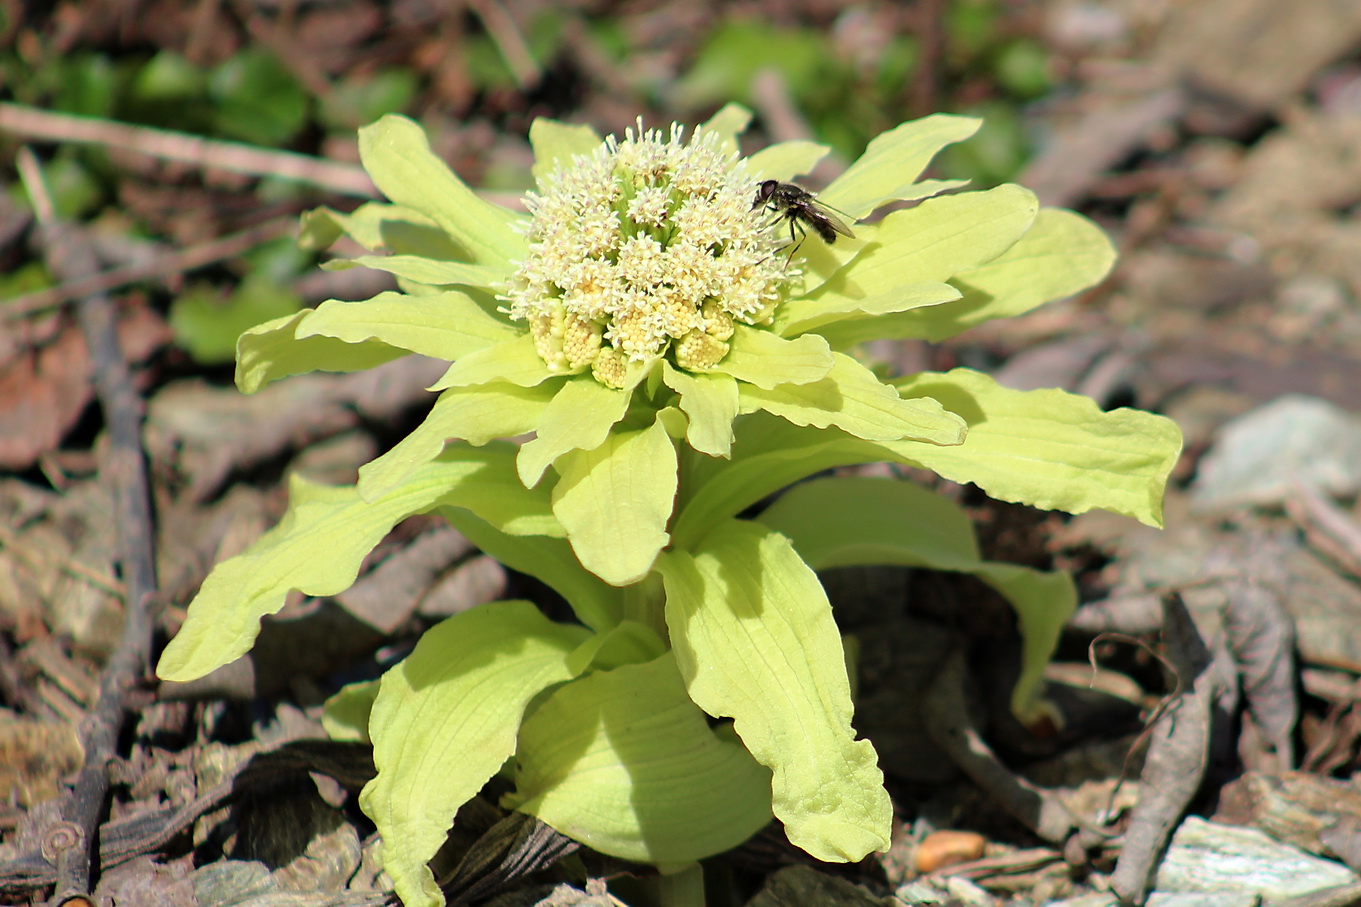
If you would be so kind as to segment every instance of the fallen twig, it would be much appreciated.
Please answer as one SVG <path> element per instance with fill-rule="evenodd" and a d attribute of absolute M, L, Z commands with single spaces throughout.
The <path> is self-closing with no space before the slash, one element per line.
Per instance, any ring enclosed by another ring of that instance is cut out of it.
<path fill-rule="evenodd" d="M 956 651 L 944 662 L 926 694 L 923 705 L 928 734 L 935 743 L 947 752 L 954 764 L 989 794 L 1001 808 L 1023 823 L 1042 839 L 1061 846 L 1080 824 L 1057 796 L 1017 776 L 1004 766 L 978 732 L 971 717 L 964 689 L 966 666 L 962 653 Z"/>
<path fill-rule="evenodd" d="M 215 168 L 256 176 L 266 176 L 312 184 L 337 193 L 366 198 L 377 197 L 377 191 L 369 177 L 360 167 L 295 153 L 203 138 L 194 135 L 133 125 L 104 119 L 57 113 L 11 103 L 0 103 L 0 130 L 41 141 L 94 144 L 182 162 L 205 168 Z"/>
<path fill-rule="evenodd" d="M 1285 501 L 1286 511 L 1302 529 L 1309 544 L 1320 551 L 1354 577 L 1361 577 L 1361 525 L 1352 517 L 1315 488 L 1304 483 L 1295 483 L 1294 494 Z"/>
<path fill-rule="evenodd" d="M 7 319 L 19 318 L 96 294 L 100 294 L 139 281 L 172 277 L 220 261 L 238 256 L 271 240 L 287 234 L 295 227 L 296 218 L 287 217 L 270 220 L 234 234 L 141 262 L 81 277 L 51 288 L 21 295 L 5 301 L 0 308 L 0 315 Z"/>
<path fill-rule="evenodd" d="M 150 659 L 152 623 L 149 607 L 156 590 L 150 497 L 140 440 L 142 405 L 134 390 L 127 365 L 118 346 L 114 303 L 105 295 L 97 292 L 82 300 L 77 313 L 90 351 L 96 389 L 104 414 L 109 442 L 100 475 L 112 485 L 114 508 L 113 525 L 118 527 L 117 560 L 126 589 L 124 630 L 100 677 L 98 701 L 79 729 L 86 760 L 61 808 L 62 822 L 55 823 L 45 837 L 45 852 L 53 855 L 57 870 L 55 902 L 90 894 L 100 815 L 105 813 L 109 785 L 108 764 L 114 759 L 128 691 L 142 678 Z M 74 228 L 57 220 L 34 154 L 26 148 L 19 155 L 18 164 L 38 218 L 45 256 L 51 272 L 67 280 L 86 278 L 98 268 L 91 248 Z"/>
<path fill-rule="evenodd" d="M 1141 799 L 1134 811 L 1123 841 L 1121 855 L 1110 880 L 1112 890 L 1126 903 L 1142 905 L 1147 899 L 1159 863 L 1183 814 L 1205 775 L 1210 749 L 1212 713 L 1216 694 L 1217 680 L 1210 655 L 1179 594 L 1173 593 L 1163 598 L 1164 616 L 1163 636 L 1168 660 L 1175 666 L 1182 695 L 1157 718 L 1141 776 Z"/>
<path fill-rule="evenodd" d="M 71 556 L 59 556 L 56 566 L 68 575 L 81 580 L 104 592 L 121 599 L 125 598 L 126 592 L 124 584 L 96 568 L 87 566 Z M 52 552 L 44 552 L 40 555 L 23 542 L 17 533 L 4 526 L 0 526 L 0 546 L 12 550 L 21 558 L 32 564 L 41 563 L 40 559 L 51 559 Z"/>

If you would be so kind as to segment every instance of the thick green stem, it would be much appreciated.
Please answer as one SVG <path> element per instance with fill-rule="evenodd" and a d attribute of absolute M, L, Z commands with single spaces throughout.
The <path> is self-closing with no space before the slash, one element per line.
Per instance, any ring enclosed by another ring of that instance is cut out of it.
<path fill-rule="evenodd" d="M 696 863 L 681 872 L 658 876 L 655 881 L 657 887 L 659 907 L 705 907 L 704 872 L 701 864 Z"/>
<path fill-rule="evenodd" d="M 664 640 L 669 638 L 664 617 L 665 594 L 661 576 L 654 572 L 639 582 L 623 588 L 623 619 L 639 622 L 654 630 Z"/>

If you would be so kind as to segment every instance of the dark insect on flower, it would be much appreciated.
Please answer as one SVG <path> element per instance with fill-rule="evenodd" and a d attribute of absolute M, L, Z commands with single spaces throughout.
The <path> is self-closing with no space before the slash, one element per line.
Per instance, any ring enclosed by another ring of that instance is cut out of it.
<path fill-rule="evenodd" d="M 832 244 L 838 234 L 854 239 L 853 231 L 824 204 L 818 201 L 812 193 L 795 184 L 769 179 L 759 185 L 752 208 L 764 207 L 778 215 L 777 220 L 785 220 L 789 224 L 791 244 L 797 238 L 800 246 L 806 234 L 806 227 L 811 227 L 825 243 Z M 796 228 L 800 236 L 795 237 Z"/>

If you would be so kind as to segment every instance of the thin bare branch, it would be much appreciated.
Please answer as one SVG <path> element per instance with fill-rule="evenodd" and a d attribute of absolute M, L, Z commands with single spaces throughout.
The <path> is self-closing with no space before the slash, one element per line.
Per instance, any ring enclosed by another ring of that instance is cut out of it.
<path fill-rule="evenodd" d="M 46 289 L 25 294 L 0 302 L 0 319 L 15 319 L 144 280 L 166 279 L 216 262 L 233 258 L 269 241 L 288 234 L 296 223 L 294 217 L 278 218 L 253 226 L 234 234 L 141 262 L 101 272 Z"/>
<path fill-rule="evenodd" d="M 86 759 L 61 807 L 62 818 L 45 836 L 56 859 L 57 880 L 53 904 L 89 895 L 97 862 L 99 820 L 107 810 L 108 766 L 116 756 L 119 735 L 125 716 L 127 695 L 149 667 L 152 630 L 151 603 L 157 589 L 149 486 L 141 443 L 142 402 L 134 390 L 128 366 L 118 346 L 115 306 L 106 294 L 93 294 L 82 301 L 77 314 L 90 351 L 96 391 L 104 413 L 108 443 L 101 467 L 101 479 L 112 486 L 114 506 L 112 525 L 118 527 L 117 562 L 127 590 L 123 634 L 101 673 L 97 703 L 81 724 L 80 737 Z M 19 168 L 39 220 L 45 256 L 50 270 L 63 279 L 79 280 L 97 271 L 97 260 L 88 242 L 71 225 L 58 222 L 35 155 L 25 147 L 19 155 Z"/>
<path fill-rule="evenodd" d="M 315 185 L 340 194 L 369 198 L 377 197 L 377 191 L 366 173 L 359 167 L 291 152 L 266 149 L 239 143 L 219 141 L 188 134 L 139 126 L 102 119 L 51 112 L 12 103 L 0 103 L 0 130 L 38 141 L 93 144 L 186 163 L 203 168 L 215 168 L 260 177 L 272 177 Z"/>

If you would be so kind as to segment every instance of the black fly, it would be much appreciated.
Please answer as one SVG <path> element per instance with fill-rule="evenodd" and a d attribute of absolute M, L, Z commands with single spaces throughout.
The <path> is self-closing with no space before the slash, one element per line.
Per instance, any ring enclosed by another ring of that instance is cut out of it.
<path fill-rule="evenodd" d="M 759 185 L 752 209 L 763 207 L 778 214 L 777 220 L 785 220 L 789 224 L 791 244 L 797 237 L 800 245 L 806 233 L 805 226 L 810 227 L 830 246 L 838 234 L 854 239 L 854 234 L 847 226 L 810 192 L 795 184 L 769 179 Z M 796 244 L 790 255 L 798 249 Z M 795 237 L 796 228 L 800 236 Z"/>

